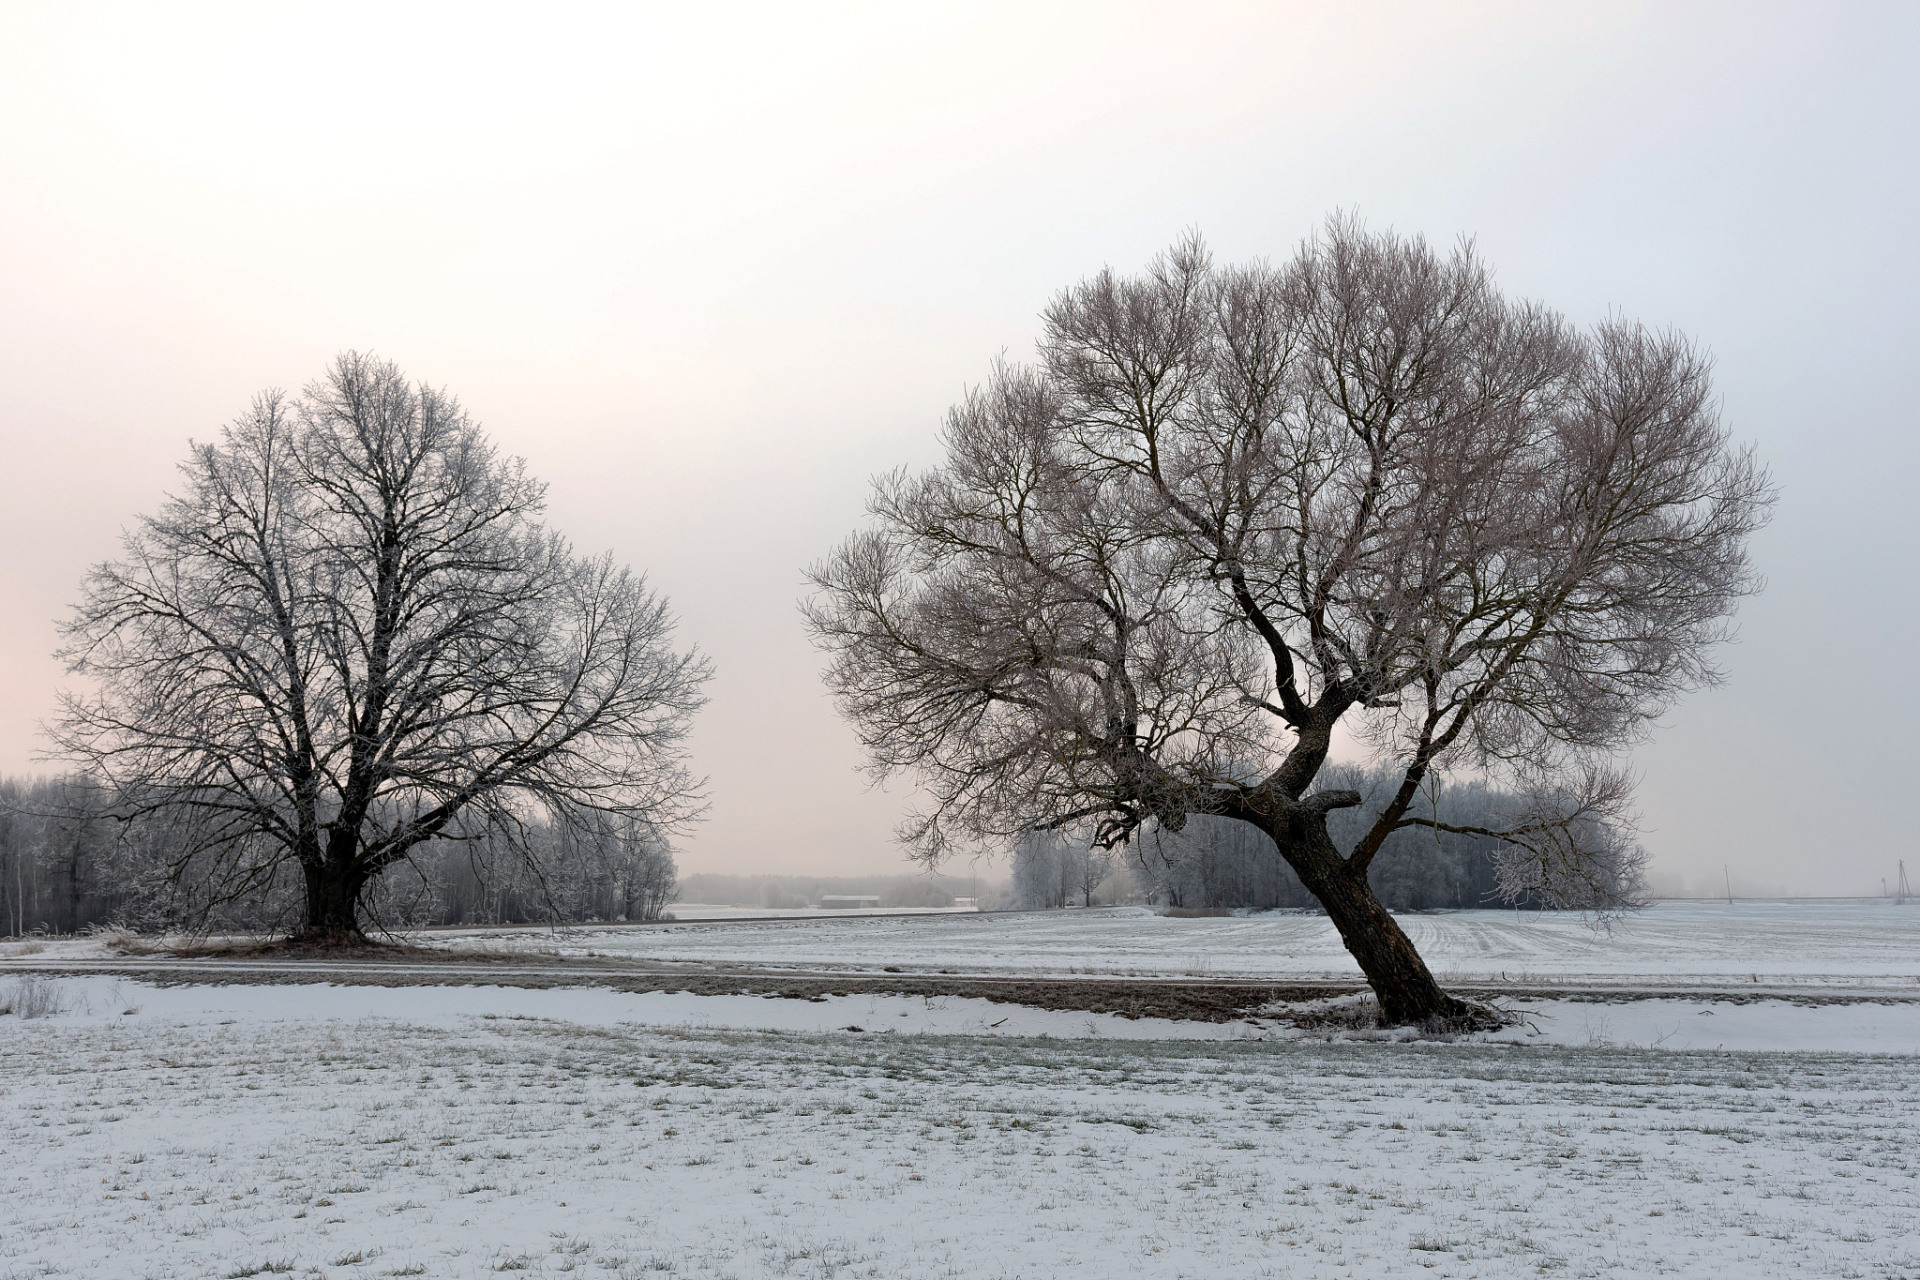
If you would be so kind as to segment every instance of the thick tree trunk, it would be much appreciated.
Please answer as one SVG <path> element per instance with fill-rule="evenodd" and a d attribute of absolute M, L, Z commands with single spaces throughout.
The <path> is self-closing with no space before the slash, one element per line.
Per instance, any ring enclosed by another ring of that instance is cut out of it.
<path fill-rule="evenodd" d="M 1324 814 L 1305 812 L 1267 828 L 1284 858 L 1325 909 L 1376 995 L 1384 1023 L 1394 1025 L 1460 1020 L 1472 1015 L 1469 1006 L 1443 992 L 1410 940 L 1374 893 L 1363 871 L 1355 871 L 1327 837 Z"/>
<path fill-rule="evenodd" d="M 364 938 L 359 926 L 357 908 L 363 880 L 352 867 L 331 857 L 305 866 L 306 920 L 301 934 L 304 938 L 326 941 L 357 942 Z"/>
<path fill-rule="evenodd" d="M 1409 939 L 1375 895 L 1363 876 L 1355 876 L 1344 869 L 1312 888 L 1363 971 L 1378 1000 L 1384 1022 L 1390 1025 L 1457 1019 L 1468 1012 L 1463 1003 L 1443 991 Z"/>

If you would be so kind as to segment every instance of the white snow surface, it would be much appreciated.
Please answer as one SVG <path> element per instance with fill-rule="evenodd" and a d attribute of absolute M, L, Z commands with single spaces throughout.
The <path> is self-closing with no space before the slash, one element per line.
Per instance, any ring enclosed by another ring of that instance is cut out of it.
<path fill-rule="evenodd" d="M 322 1276 L 900 1277 L 1777 1276 L 1920 1276 L 1920 1082 L 1912 1056 L 1870 1053 L 1827 1026 L 1849 1053 L 1682 1051 L 1668 1025 L 1688 1016 L 1731 1044 L 1796 1017 L 1896 1017 L 1897 1003 L 1536 1002 L 1542 1033 L 1517 1044 L 1275 1040 L 1273 1028 L 1169 1024 L 884 996 L 819 1001 L 472 987 L 160 986 L 102 977 L 0 976 L 0 985 L 35 983 L 41 1017 L 0 1017 L 0 1280 L 65 1277 Z"/>
<path fill-rule="evenodd" d="M 39 974 L 24 965 L 115 954 L 102 939 L 0 943 L 0 1069 L 0 1279 L 379 1276 L 920 1277 L 1755 1276 L 1920 1277 L 1920 913 L 1866 904 L 1662 905 L 1598 933 L 1574 917 L 1472 911 L 1400 918 L 1443 976 L 1544 988 L 1506 1002 L 1524 1021 L 1496 1034 L 1432 1043 L 1413 1032 L 1308 1032 L 1267 1017 L 1208 1023 L 1043 1010 L 974 999 L 866 994 L 813 1000 L 563 987 L 159 984 L 96 973 Z M 433 933 L 439 945 L 852 971 L 1352 977 L 1323 919 L 1293 915 L 1191 920 L 1100 909 L 1019 916 L 828 917 L 637 928 Z"/>
<path fill-rule="evenodd" d="M 0 978 L 0 997 L 11 983 L 41 982 L 55 1010 L 35 1020 L 55 1025 L 181 1025 L 235 1021 L 390 1020 L 434 1028 L 454 1028 L 474 1019 L 551 1019 L 582 1027 L 825 1034 L 1205 1041 L 1420 1040 L 1420 1032 L 1408 1030 L 1389 1035 L 1301 1030 L 1282 1019 L 1258 1017 L 1221 1023 L 1044 1009 L 967 997 L 858 994 L 815 999 L 660 992 L 630 993 L 587 985 L 541 989 L 477 985 L 377 986 L 321 983 L 166 985 L 102 976 Z M 1499 1002 L 1523 1019 L 1508 1030 L 1473 1037 L 1479 1041 L 1549 1047 L 1920 1054 L 1920 999 L 1825 1002 L 1771 998 L 1743 1000 L 1675 999 L 1516 999 Z"/>
<path fill-rule="evenodd" d="M 818 915 L 786 919 L 507 931 L 431 931 L 410 940 L 440 947 L 689 961 L 719 961 L 830 970 L 885 967 L 973 974 L 1060 974 L 1246 977 L 1299 980 L 1360 978 L 1360 972 L 1324 915 L 1276 912 L 1249 916 L 1180 918 L 1124 907 L 1009 914 L 950 913 L 841 918 Z M 1398 920 L 1441 981 L 1525 982 L 1684 987 L 1742 981 L 1779 985 L 1887 985 L 1920 988 L 1920 908 L 1855 901 L 1835 903 L 1663 903 L 1601 925 L 1577 913 L 1466 911 L 1401 914 Z"/>
<path fill-rule="evenodd" d="M 454 950 L 676 962 L 734 963 L 816 972 L 871 972 L 893 967 L 909 973 L 1192 977 L 1356 981 L 1362 976 L 1325 916 L 1287 911 L 1228 917 L 1172 917 L 1133 907 L 1024 913 L 917 912 L 871 915 L 794 912 L 779 918 L 716 918 L 647 925 L 585 925 L 556 928 L 436 929 L 405 936 L 416 945 Z M 1474 910 L 1402 914 L 1397 918 L 1442 982 L 1680 990 L 1745 983 L 1762 988 L 1853 988 L 1920 994 L 1920 907 L 1856 900 L 1788 903 L 1663 903 L 1606 923 L 1571 913 Z M 106 938 L 0 940 L 0 969 L 11 961 L 110 960 L 119 956 Z"/>

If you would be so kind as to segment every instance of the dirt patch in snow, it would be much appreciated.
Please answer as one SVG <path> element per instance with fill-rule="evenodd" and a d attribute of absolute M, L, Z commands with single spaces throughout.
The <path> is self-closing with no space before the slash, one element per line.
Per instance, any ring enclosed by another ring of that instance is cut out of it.
<path fill-rule="evenodd" d="M 321 980 L 340 984 L 390 987 L 476 983 L 537 989 L 589 985 L 627 992 L 685 992 L 697 995 L 751 995 L 811 1000 L 840 996 L 873 995 L 974 998 L 1047 1010 L 1113 1014 L 1128 1018 L 1164 1018 L 1220 1023 L 1249 1018 L 1273 1007 L 1323 1001 L 1365 991 L 1361 984 L 1320 984 L 1243 981 L 1176 981 L 1145 979 L 968 977 L 955 975 L 803 975 L 706 968 L 690 971 L 633 972 L 629 966 L 583 967 L 576 961 L 541 966 L 529 957 L 462 957 L 450 964 L 447 953 L 420 953 L 409 948 L 383 948 L 378 954 L 313 956 L 318 963 L 285 963 L 289 955 L 223 953 L 236 959 L 284 961 L 231 967 L 183 958 L 175 964 L 131 966 L 122 971 L 109 966 L 89 967 L 89 972 L 118 974 L 163 986 L 194 984 L 299 984 Z"/>

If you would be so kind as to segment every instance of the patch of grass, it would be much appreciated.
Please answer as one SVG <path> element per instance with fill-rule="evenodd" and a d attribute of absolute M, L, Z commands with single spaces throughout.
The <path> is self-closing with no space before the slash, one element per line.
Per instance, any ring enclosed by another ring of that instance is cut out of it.
<path fill-rule="evenodd" d="M 1453 1251 L 1459 1243 L 1440 1236 L 1423 1233 L 1410 1238 L 1408 1248 L 1417 1251 L 1440 1253 Z"/>

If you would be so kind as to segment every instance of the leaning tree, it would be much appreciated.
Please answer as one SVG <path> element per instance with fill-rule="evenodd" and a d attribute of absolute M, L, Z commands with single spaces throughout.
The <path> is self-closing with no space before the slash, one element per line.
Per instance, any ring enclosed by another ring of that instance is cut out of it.
<path fill-rule="evenodd" d="M 267 392 L 214 443 L 194 445 L 179 492 L 125 536 L 122 557 L 94 568 L 66 630 L 63 655 L 88 688 L 68 696 L 52 732 L 61 754 L 111 783 L 123 817 L 166 814 L 190 832 L 175 861 L 228 898 L 255 892 L 297 867 L 307 935 L 358 938 L 366 893 L 380 875 L 427 841 L 566 824 L 670 830 L 698 807 L 682 746 L 708 667 L 696 652 L 675 650 L 667 603 L 611 557 L 584 558 L 541 522 L 544 487 L 496 449 L 446 392 L 409 382 L 393 364 L 348 353 L 297 397 Z"/>
<path fill-rule="evenodd" d="M 1636 855 L 1619 752 L 1683 691 L 1720 678 L 1711 656 L 1738 599 L 1758 588 L 1745 548 L 1772 500 L 1768 477 L 1719 421 L 1706 358 L 1684 338 L 1616 319 L 1582 331 L 1541 305 L 1504 298 L 1469 246 L 1447 253 L 1337 217 L 1283 266 L 1216 267 L 1196 237 L 1131 279 L 1104 272 L 1053 299 L 1033 366 L 1001 364 L 948 415 L 942 465 L 877 481 L 870 525 L 813 570 L 808 622 L 830 658 L 827 680 L 880 772 L 914 776 L 928 800 L 901 833 L 929 861 L 963 841 L 1004 840 L 1032 828 L 1077 827 L 1105 846 L 1206 813 L 1256 826 L 1323 905 L 1393 1023 L 1470 1015 L 1442 990 L 1368 882 L 1369 865 L 1393 831 L 1447 823 L 1419 800 L 1423 783 L 1449 769 L 1493 777 L 1516 798 L 1492 825 L 1453 828 L 1501 838 L 1503 891 L 1593 908 L 1616 901 Z M 1340 733 L 1392 764 L 1400 781 L 1345 850 L 1328 836 L 1328 813 L 1363 804 L 1358 791 L 1314 786 Z"/>

